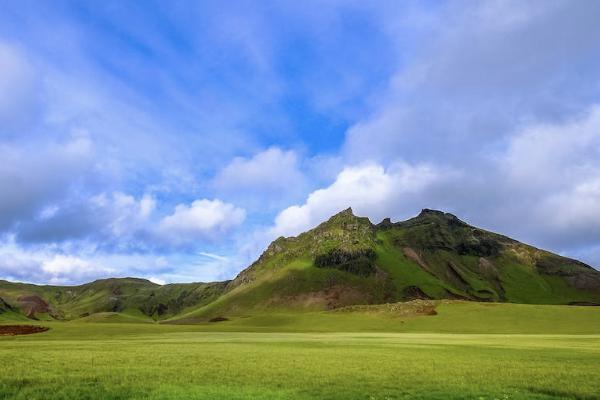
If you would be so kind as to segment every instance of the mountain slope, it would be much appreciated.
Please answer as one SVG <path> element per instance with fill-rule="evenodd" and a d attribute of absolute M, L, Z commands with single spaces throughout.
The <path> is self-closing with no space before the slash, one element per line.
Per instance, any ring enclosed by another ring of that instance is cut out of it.
<path fill-rule="evenodd" d="M 116 313 L 135 319 L 182 321 L 206 321 L 216 317 L 241 316 L 262 311 L 305 311 L 324 310 L 359 304 L 377 304 L 419 299 L 460 299 L 464 300 L 542 304 L 600 304 L 600 272 L 583 263 L 526 245 L 510 238 L 471 226 L 451 214 L 425 209 L 417 217 L 393 224 L 388 218 L 376 225 L 347 209 L 299 236 L 274 240 L 256 261 L 233 280 L 224 282 L 158 285 L 146 280 L 131 278 L 101 280 L 78 286 L 40 286 L 0 281 L 0 317 L 18 315 L 39 319 L 114 318 Z"/>
<path fill-rule="evenodd" d="M 122 313 L 137 317 L 157 319 L 166 318 L 210 302 L 224 291 L 227 282 L 159 285 L 143 279 L 131 278 L 113 278 L 99 280 L 79 286 L 44 286 L 0 281 L 0 314 L 4 308 L 19 312 L 32 319 L 71 319 L 88 317 L 93 314 L 112 312 Z"/>
<path fill-rule="evenodd" d="M 372 304 L 418 299 L 462 299 L 466 300 L 548 304 L 600 304 L 600 272 L 580 262 L 537 249 L 504 236 L 470 226 L 451 214 L 425 209 L 417 217 L 393 224 L 388 218 L 375 226 L 366 218 L 356 217 L 349 208 L 315 228 L 296 237 L 279 238 L 272 243 L 258 260 L 229 283 L 226 293 L 214 301 L 187 315 L 188 320 L 212 316 L 242 314 L 252 311 L 286 309 L 315 310 L 335 308 L 355 304 Z"/>

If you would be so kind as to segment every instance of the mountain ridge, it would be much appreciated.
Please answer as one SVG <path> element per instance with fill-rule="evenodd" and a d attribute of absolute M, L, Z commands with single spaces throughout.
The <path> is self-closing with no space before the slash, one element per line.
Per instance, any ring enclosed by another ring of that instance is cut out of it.
<path fill-rule="evenodd" d="M 72 286 L 33 285 L 0 281 L 0 313 L 40 319 L 74 319 L 107 312 L 160 320 L 204 321 L 218 316 L 233 315 L 269 310 L 325 310 L 361 304 L 378 304 L 419 299 L 440 299 L 545 304 L 600 304 L 600 273 L 587 264 L 527 245 L 509 237 L 472 226 L 452 214 L 425 208 L 416 216 L 404 221 L 392 222 L 388 217 L 374 225 L 368 218 L 355 216 L 351 208 L 347 208 L 315 227 L 294 237 L 280 237 L 273 241 L 253 263 L 229 281 L 159 285 L 141 278 L 109 278 Z"/>

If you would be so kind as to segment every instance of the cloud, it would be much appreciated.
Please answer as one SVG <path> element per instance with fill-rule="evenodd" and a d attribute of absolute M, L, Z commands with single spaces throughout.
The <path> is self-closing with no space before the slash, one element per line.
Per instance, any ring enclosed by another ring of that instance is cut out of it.
<path fill-rule="evenodd" d="M 356 214 L 370 217 L 373 221 L 378 222 L 385 217 L 404 215 L 423 205 L 425 195 L 431 187 L 449 178 L 452 174 L 448 171 L 441 171 L 427 165 L 420 165 L 414 166 L 403 163 L 397 163 L 386 169 L 382 165 L 375 164 L 347 167 L 342 170 L 332 184 L 309 194 L 304 204 L 289 207 L 279 213 L 275 220 L 275 225 L 268 231 L 271 237 L 296 235 L 314 226 L 338 212 L 351 206 Z"/>
<path fill-rule="evenodd" d="M 507 189 L 519 194 L 522 207 L 530 209 L 530 225 L 537 231 L 529 233 L 544 243 L 563 248 L 578 247 L 597 244 L 600 240 L 600 196 L 600 105 L 595 105 L 581 115 L 559 124 L 543 124 L 530 126 L 515 135 L 510 141 L 506 150 L 498 160 L 498 168 L 506 171 Z"/>
<path fill-rule="evenodd" d="M 214 260 L 223 261 L 228 261 L 228 258 L 220 255 L 207 252 L 199 252 L 198 254 L 209 258 Z"/>
<path fill-rule="evenodd" d="M 209 258 L 186 251 L 169 251 L 136 253 L 131 251 L 120 253 L 114 251 L 104 252 L 92 245 L 86 246 L 61 248 L 55 245 L 45 244 L 34 247 L 23 247 L 9 237 L 0 241 L 0 279 L 30 283 L 66 285 L 86 283 L 97 279 L 133 276 L 148 279 L 160 284 L 178 282 L 213 281 L 227 279 L 237 272 L 242 265 L 235 254 L 222 256 L 214 254 L 219 258 Z M 207 246 L 207 254 L 212 254 Z"/>
<path fill-rule="evenodd" d="M 148 278 L 146 278 L 150 281 L 159 285 L 165 285 L 167 282 L 163 279 L 152 276 Z"/>
<path fill-rule="evenodd" d="M 119 273 L 116 269 L 99 260 L 78 255 L 61 253 L 54 248 L 46 247 L 35 249 L 23 249 L 10 239 L 0 242 L 0 279 L 37 283 L 64 284 L 87 281 L 103 276 L 109 276 Z"/>
<path fill-rule="evenodd" d="M 213 180 L 213 185 L 218 193 L 251 203 L 253 198 L 256 206 L 263 208 L 267 205 L 278 205 L 295 198 L 305 191 L 307 184 L 307 179 L 300 169 L 300 161 L 296 152 L 292 150 L 283 150 L 277 147 L 271 147 L 248 158 L 237 157 L 219 171 Z"/>
<path fill-rule="evenodd" d="M 27 219 L 39 212 L 50 204 L 61 201 L 70 195 L 71 191 L 81 178 L 91 171 L 93 164 L 91 160 L 94 148 L 91 140 L 85 136 L 75 136 L 62 143 L 39 143 L 22 146 L 0 142 L 0 194 L 0 230 L 7 229 L 17 221 L 23 218 Z"/>
<path fill-rule="evenodd" d="M 183 204 L 177 205 L 173 213 L 164 217 L 160 222 L 157 231 L 161 238 L 169 242 L 177 244 L 194 242 L 200 239 L 207 240 L 213 240 L 239 225 L 244 221 L 246 214 L 244 210 L 233 205 L 217 199 L 213 200 L 201 199 L 203 200 L 196 200 L 189 205 Z"/>
<path fill-rule="evenodd" d="M 98 274 L 111 274 L 116 272 L 112 269 L 99 265 L 93 265 L 90 261 L 69 255 L 56 254 L 51 258 L 42 262 L 41 270 L 51 276 L 50 283 L 59 283 L 65 280 L 80 280 Z"/>
<path fill-rule="evenodd" d="M 562 123 L 548 124 L 536 124 L 525 127 L 514 134 L 510 139 L 506 150 L 502 157 L 501 161 L 510 174 L 509 178 L 514 181 L 521 182 L 529 188 L 533 186 L 537 189 L 558 190 L 566 186 L 571 186 L 576 182 L 596 177 L 599 173 L 600 159 L 600 105 L 594 105 L 584 112 Z"/>
<path fill-rule="evenodd" d="M 132 196 L 119 192 L 114 192 L 110 197 L 103 193 L 92 198 L 90 202 L 93 209 L 100 210 L 105 214 L 106 222 L 106 227 L 114 238 L 125 238 L 130 234 L 145 227 L 156 207 L 156 201 L 151 195 L 146 194 L 138 200 Z"/>
<path fill-rule="evenodd" d="M 47 243 L 84 242 L 88 240 L 94 240 L 99 247 L 104 247 L 126 248 L 133 245 L 139 240 L 138 235 L 150 227 L 150 220 L 156 207 L 156 200 L 151 196 L 147 194 L 138 199 L 130 195 L 118 191 L 109 194 L 102 193 L 88 197 L 76 198 L 52 207 L 43 209 L 38 217 L 22 221 L 13 231 L 17 240 L 22 243 L 37 244 Z"/>
<path fill-rule="evenodd" d="M 159 249 L 169 251 L 191 246 L 197 246 L 205 242 L 215 243 L 222 239 L 224 234 L 230 232 L 244 221 L 246 213 L 243 209 L 217 199 L 212 200 L 202 199 L 196 200 L 189 204 L 182 203 L 175 206 L 172 212 L 165 214 L 158 207 L 156 198 L 148 193 L 138 198 L 118 191 L 110 193 L 104 193 L 81 199 L 71 204 L 66 204 L 43 210 L 37 218 L 21 223 L 12 231 L 16 241 L 25 245 L 40 245 L 53 243 L 63 247 L 75 248 L 92 244 L 96 248 L 103 251 L 124 252 L 140 251 L 149 252 Z"/>
<path fill-rule="evenodd" d="M 600 11 L 600 3 L 582 1 L 575 4 L 567 1 L 532 2 L 512 1 L 487 1 L 475 3 L 451 2 L 440 15 L 438 23 L 414 58 L 399 67 L 386 92 L 381 94 L 370 116 L 362 118 L 348 130 L 343 150 L 350 163 L 366 159 L 388 161 L 399 158 L 412 162 L 444 160 L 450 164 L 474 162 L 498 148 L 519 127 L 536 123 L 558 123 L 570 118 L 596 101 L 600 89 L 596 83 L 600 78 L 600 27 L 595 17 Z"/>

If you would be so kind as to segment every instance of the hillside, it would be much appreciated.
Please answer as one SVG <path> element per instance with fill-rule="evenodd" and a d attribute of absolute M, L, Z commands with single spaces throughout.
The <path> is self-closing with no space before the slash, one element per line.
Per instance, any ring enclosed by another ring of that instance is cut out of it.
<path fill-rule="evenodd" d="M 226 282 L 159 285 L 144 279 L 130 278 L 110 278 L 96 281 L 78 286 L 41 286 L 0 281 L 0 318 L 7 312 L 17 311 L 31 319 L 68 319 L 85 318 L 98 313 L 121 313 L 132 317 L 157 319 L 170 317 L 210 302 L 222 293 L 226 286 Z"/>
<path fill-rule="evenodd" d="M 416 217 L 402 222 L 392 223 L 388 218 L 375 226 L 366 218 L 355 216 L 351 209 L 347 209 L 313 229 L 296 237 L 276 239 L 254 264 L 240 273 L 228 286 L 226 294 L 185 317 L 191 320 L 210 316 L 243 314 L 249 310 L 280 309 L 323 310 L 358 304 L 376 304 L 421 299 L 450 299 L 541 304 L 600 304 L 600 273 L 588 265 L 529 246 L 507 237 L 470 226 L 451 214 L 425 209 Z"/>
<path fill-rule="evenodd" d="M 0 282 L 0 316 L 18 313 L 34 318 L 70 319 L 118 313 L 134 318 L 191 322 L 201 322 L 217 317 L 234 317 L 260 312 L 315 311 L 333 309 L 351 305 L 392 303 L 417 299 L 444 299 L 516 303 L 589 305 L 600 304 L 600 272 L 583 263 L 526 245 L 510 238 L 471 226 L 451 214 L 425 209 L 417 217 L 393 224 L 388 218 L 376 225 L 347 209 L 311 230 L 296 237 L 280 238 L 271 243 L 258 260 L 231 281 L 212 283 L 175 284 L 160 286 L 145 280 L 131 278 L 102 280 L 74 287 L 40 286 Z"/>

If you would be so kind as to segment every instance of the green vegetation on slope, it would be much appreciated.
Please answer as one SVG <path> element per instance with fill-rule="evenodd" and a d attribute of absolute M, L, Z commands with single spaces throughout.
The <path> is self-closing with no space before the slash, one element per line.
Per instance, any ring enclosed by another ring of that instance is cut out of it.
<path fill-rule="evenodd" d="M 97 313 L 120 313 L 129 316 L 151 319 L 167 318 L 201 305 L 208 303 L 219 296 L 225 289 L 228 282 L 158 285 L 147 280 L 134 278 L 114 278 L 100 280 L 78 286 L 41 286 L 0 281 L 0 296 L 9 308 L 33 319 L 67 319 L 86 318 Z"/>
<path fill-rule="evenodd" d="M 349 208 L 314 229 L 292 238 L 280 238 L 273 242 L 258 260 L 229 284 L 226 292 L 213 302 L 173 318 L 189 322 L 198 322 L 219 316 L 249 315 L 262 312 L 303 311 L 325 310 L 358 304 L 377 304 L 418 299 L 458 299 L 480 301 L 543 304 L 600 304 L 600 272 L 577 261 L 558 256 L 523 244 L 509 238 L 470 226 L 452 215 L 425 209 L 418 217 L 397 224 L 386 220 L 375 226 L 368 219 L 356 217 Z"/>

